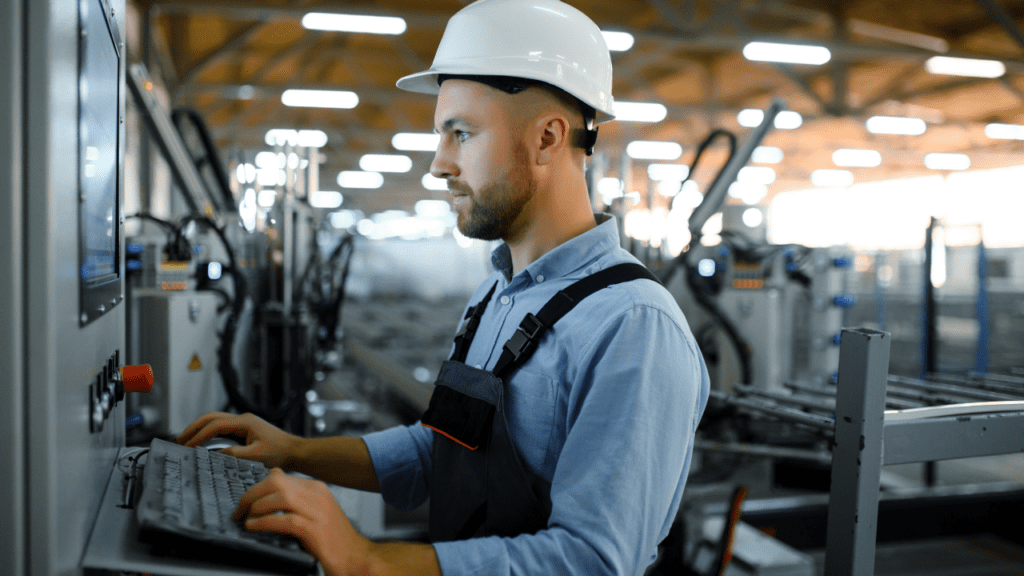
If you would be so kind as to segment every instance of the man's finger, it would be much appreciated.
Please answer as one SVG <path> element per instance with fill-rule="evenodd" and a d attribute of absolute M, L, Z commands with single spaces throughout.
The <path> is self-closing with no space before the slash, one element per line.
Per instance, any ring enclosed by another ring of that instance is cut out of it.
<path fill-rule="evenodd" d="M 177 436 L 176 441 L 180 444 L 184 444 L 209 423 L 215 419 L 229 416 L 229 414 L 221 412 L 208 412 L 194 421 L 182 432 Z"/>
<path fill-rule="evenodd" d="M 279 475 L 283 476 L 285 474 L 280 469 L 275 468 L 270 471 L 267 478 L 248 489 L 241 497 L 235 511 L 232 516 L 235 521 L 239 520 L 250 513 L 250 509 L 255 502 L 271 494 L 278 492 L 280 489 L 277 484 Z"/>
<path fill-rule="evenodd" d="M 239 416 L 229 415 L 224 415 L 224 417 L 213 419 L 186 440 L 185 445 L 191 447 L 198 446 L 218 436 L 236 436 L 244 438 L 247 436 L 250 429 L 248 423 Z"/>
<path fill-rule="evenodd" d="M 309 520 L 297 514 L 290 513 L 272 514 L 256 517 L 246 518 L 245 525 L 246 530 L 253 532 L 269 532 L 288 535 L 305 542 L 311 533 L 311 524 Z"/>

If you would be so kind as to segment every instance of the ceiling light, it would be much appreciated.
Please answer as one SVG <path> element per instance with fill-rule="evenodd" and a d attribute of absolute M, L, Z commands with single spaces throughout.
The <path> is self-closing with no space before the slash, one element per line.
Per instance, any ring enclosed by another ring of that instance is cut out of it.
<path fill-rule="evenodd" d="M 269 208 L 273 206 L 276 200 L 277 196 L 276 190 L 272 189 L 264 189 L 259 192 L 257 196 L 257 201 L 258 205 L 265 208 Z"/>
<path fill-rule="evenodd" d="M 414 206 L 414 210 L 417 216 L 429 218 L 439 218 L 447 216 L 451 213 L 451 206 L 448 201 L 441 200 L 423 199 L 416 202 Z"/>
<path fill-rule="evenodd" d="M 352 188 L 373 189 L 380 188 L 383 184 L 383 175 L 377 172 L 353 171 L 341 171 L 338 176 L 337 181 L 339 185 L 344 188 Z"/>
<path fill-rule="evenodd" d="M 650 179 L 654 181 L 667 181 L 682 182 L 689 176 L 689 166 L 678 164 L 662 164 L 654 163 L 649 165 L 647 171 Z"/>
<path fill-rule="evenodd" d="M 407 151 L 426 151 L 431 152 L 436 151 L 440 140 L 440 135 L 433 133 L 398 133 L 392 139 L 392 146 L 398 150 Z"/>
<path fill-rule="evenodd" d="M 837 166 L 852 167 L 875 167 L 881 165 L 881 155 L 877 150 L 863 149 L 838 149 L 832 155 L 833 161 Z"/>
<path fill-rule="evenodd" d="M 875 134 L 919 135 L 926 131 L 926 125 L 925 121 L 919 118 L 884 116 L 875 116 L 868 119 L 865 124 L 868 131 Z"/>
<path fill-rule="evenodd" d="M 759 146 L 754 149 L 751 158 L 751 162 L 763 164 L 776 164 L 781 163 L 784 157 L 784 153 L 780 148 L 767 146 Z"/>
<path fill-rule="evenodd" d="M 751 205 L 756 204 L 767 196 L 767 186 L 763 184 L 747 182 L 734 182 L 729 187 L 727 192 L 729 196 L 739 199 L 746 204 Z"/>
<path fill-rule="evenodd" d="M 665 119 L 667 115 L 667 109 L 664 105 L 656 103 L 647 103 L 616 101 L 613 104 L 613 114 L 616 121 L 651 122 L 658 122 Z"/>
<path fill-rule="evenodd" d="M 288 89 L 282 93 L 281 100 L 286 106 L 299 107 L 329 108 L 348 109 L 354 108 L 360 101 L 356 93 L 349 91 Z"/>
<path fill-rule="evenodd" d="M 437 178 L 428 173 L 421 178 L 421 185 L 428 190 L 432 190 L 436 191 L 443 190 L 448 190 L 447 179 Z"/>
<path fill-rule="evenodd" d="M 373 154 L 366 154 L 361 157 L 359 161 L 359 166 L 362 170 L 370 172 L 381 172 L 404 173 L 410 171 L 413 163 L 410 157 L 403 155 Z"/>
<path fill-rule="evenodd" d="M 628 144 L 626 150 L 627 155 L 633 159 L 648 160 L 674 160 L 679 158 L 682 153 L 682 147 L 678 143 L 672 142 L 648 141 L 633 141 Z"/>
<path fill-rule="evenodd" d="M 309 201 L 310 206 L 317 208 L 333 209 L 341 206 L 343 202 L 343 195 L 337 191 L 315 191 L 310 194 Z"/>
<path fill-rule="evenodd" d="M 741 219 L 745 225 L 751 228 L 756 228 L 762 224 L 764 220 L 764 215 L 762 211 L 756 208 L 748 208 L 743 213 Z"/>
<path fill-rule="evenodd" d="M 799 113 L 794 111 L 785 110 L 778 113 L 775 118 L 774 127 L 778 129 L 795 129 L 802 125 L 802 117 Z M 751 128 L 759 126 L 763 122 L 764 116 L 764 111 L 757 109 L 744 109 L 739 112 L 737 116 L 737 121 L 741 126 Z"/>
<path fill-rule="evenodd" d="M 300 22 L 307 29 L 316 30 L 350 32 L 395 35 L 402 34 L 406 29 L 406 23 L 404 19 L 397 17 L 340 14 L 312 12 L 305 15 Z"/>
<path fill-rule="evenodd" d="M 987 78 L 997 78 L 1005 75 L 1006 67 L 1002 62 L 995 60 L 950 57 L 946 56 L 933 56 L 925 62 L 926 69 L 930 74 Z"/>
<path fill-rule="evenodd" d="M 283 166 L 283 158 L 279 158 L 277 153 L 268 151 L 256 153 L 255 162 L 256 168 L 267 169 L 272 169 L 277 170 Z"/>
<path fill-rule="evenodd" d="M 267 131 L 265 138 L 265 142 L 271 146 L 288 144 L 294 146 L 319 148 L 324 146 L 328 140 L 327 134 L 320 130 L 271 129 Z"/>
<path fill-rule="evenodd" d="M 687 209 L 691 210 L 697 208 L 703 202 L 704 198 L 699 186 L 694 180 L 686 180 L 672 202 L 672 209 Z"/>
<path fill-rule="evenodd" d="M 601 31 L 601 33 L 604 38 L 609 51 L 625 51 L 630 49 L 634 43 L 634 35 L 625 32 L 609 31 Z"/>
<path fill-rule="evenodd" d="M 811 175 L 811 180 L 814 185 L 821 187 L 847 187 L 853 184 L 854 180 L 854 174 L 848 170 L 823 169 L 813 171 Z"/>
<path fill-rule="evenodd" d="M 603 177 L 597 183 L 596 188 L 602 199 L 605 204 L 610 204 L 613 199 L 623 197 L 623 189 L 621 181 L 617 178 L 613 177 Z"/>
<path fill-rule="evenodd" d="M 798 64 L 821 65 L 831 60 L 831 52 L 826 48 L 821 46 L 759 42 L 750 42 L 743 49 L 743 54 L 748 60 L 783 63 Z"/>
<path fill-rule="evenodd" d="M 746 183 L 761 184 L 766 185 L 774 182 L 776 178 L 776 173 L 771 167 L 761 167 L 747 166 L 740 169 L 736 179 L 740 182 Z"/>
<path fill-rule="evenodd" d="M 989 138 L 996 139 L 1007 139 L 1024 140 L 1024 125 L 1019 125 L 996 123 L 992 123 L 985 126 L 985 133 Z"/>
<path fill-rule="evenodd" d="M 964 154 L 954 153 L 930 153 L 925 156 L 924 161 L 926 167 L 935 170 L 965 170 L 970 167 L 970 157 Z"/>

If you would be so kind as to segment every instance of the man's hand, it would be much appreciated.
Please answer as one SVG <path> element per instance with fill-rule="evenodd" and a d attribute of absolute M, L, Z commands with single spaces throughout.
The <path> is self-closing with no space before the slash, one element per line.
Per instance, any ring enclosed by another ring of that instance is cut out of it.
<path fill-rule="evenodd" d="M 177 443 L 192 447 L 200 445 L 218 436 L 234 437 L 243 442 L 243 446 L 226 448 L 221 452 L 236 457 L 261 462 L 269 468 L 288 468 L 289 463 L 302 439 L 283 431 L 252 414 L 235 415 L 218 412 L 210 412 L 201 417 L 188 426 L 177 438 Z"/>
<path fill-rule="evenodd" d="M 368 568 L 370 541 L 356 532 L 324 482 L 290 476 L 275 468 L 266 479 L 252 487 L 243 495 L 233 516 L 235 521 L 245 518 L 245 529 L 256 532 L 269 532 L 289 535 L 299 540 L 306 549 L 318 559 L 328 576 L 339 576 L 353 574 L 369 574 Z"/>

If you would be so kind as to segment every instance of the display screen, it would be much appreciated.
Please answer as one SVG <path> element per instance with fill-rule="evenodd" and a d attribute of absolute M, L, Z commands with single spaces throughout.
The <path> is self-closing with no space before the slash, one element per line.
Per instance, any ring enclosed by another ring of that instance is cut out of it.
<path fill-rule="evenodd" d="M 82 68 L 79 80 L 80 108 L 79 130 L 80 146 L 81 258 L 81 276 L 84 283 L 100 281 L 118 272 L 118 196 L 119 78 L 119 57 L 98 0 L 83 3 L 82 10 L 94 13 L 82 18 L 86 34 L 83 43 Z"/>

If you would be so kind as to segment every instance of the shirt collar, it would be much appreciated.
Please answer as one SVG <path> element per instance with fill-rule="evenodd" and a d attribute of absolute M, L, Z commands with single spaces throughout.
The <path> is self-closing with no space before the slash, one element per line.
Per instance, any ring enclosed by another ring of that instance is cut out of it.
<path fill-rule="evenodd" d="M 597 226 L 567 241 L 545 254 L 529 265 L 519 274 L 526 274 L 534 281 L 544 281 L 568 275 L 580 269 L 602 254 L 620 246 L 619 235 L 615 220 L 611 215 L 604 213 L 594 213 Z M 502 273 L 507 282 L 512 282 L 512 261 L 509 247 L 504 242 L 492 251 L 492 265 L 495 270 Z"/>

